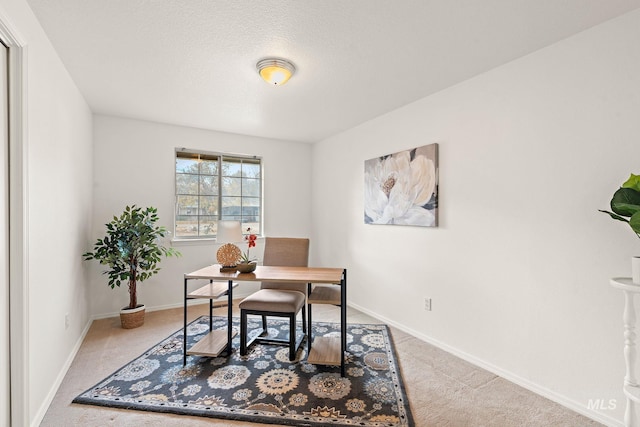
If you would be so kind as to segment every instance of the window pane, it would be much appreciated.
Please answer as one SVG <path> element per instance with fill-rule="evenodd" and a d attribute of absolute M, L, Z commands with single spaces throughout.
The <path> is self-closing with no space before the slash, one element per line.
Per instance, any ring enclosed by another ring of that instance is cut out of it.
<path fill-rule="evenodd" d="M 176 229 L 175 233 L 176 237 L 190 237 L 197 236 L 197 231 L 198 217 L 190 217 L 189 220 L 176 220 Z"/>
<path fill-rule="evenodd" d="M 178 195 L 176 203 L 176 215 L 191 215 L 198 216 L 198 196 Z"/>
<path fill-rule="evenodd" d="M 193 173 L 198 174 L 198 163 L 197 154 L 195 158 L 188 158 L 176 157 L 176 173 Z"/>
<path fill-rule="evenodd" d="M 218 213 L 218 201 L 216 196 L 199 196 L 199 215 L 210 216 L 216 216 Z"/>
<path fill-rule="evenodd" d="M 248 159 L 250 160 L 244 160 L 242 166 L 242 176 L 250 178 L 260 178 L 260 160 L 254 160 Z"/>
<path fill-rule="evenodd" d="M 222 196 L 242 196 L 242 179 L 240 178 L 222 177 Z"/>
<path fill-rule="evenodd" d="M 200 226 L 199 231 L 201 236 L 205 236 L 212 237 L 216 235 L 217 229 L 217 217 L 213 216 L 200 216 Z"/>
<path fill-rule="evenodd" d="M 199 210 L 198 195 L 176 195 L 176 226 L 175 233 L 177 237 L 194 237 L 198 236 Z"/>
<path fill-rule="evenodd" d="M 200 174 L 205 175 L 218 175 L 218 163 L 217 158 L 211 158 L 209 159 L 205 159 L 201 160 L 200 165 Z"/>
<path fill-rule="evenodd" d="M 248 221 L 256 222 L 259 220 L 260 214 L 260 210 L 259 206 L 251 206 L 243 205 L 242 210 L 243 220 Z"/>
<path fill-rule="evenodd" d="M 244 234 L 248 234 L 246 230 L 250 227 L 250 233 L 253 234 L 260 234 L 260 223 L 258 222 L 252 222 L 244 220 L 243 219 L 242 225 L 242 229 Z"/>
<path fill-rule="evenodd" d="M 200 176 L 200 194 L 205 195 L 218 195 L 218 176 Z"/>
<path fill-rule="evenodd" d="M 242 196 L 249 197 L 260 197 L 260 179 L 242 178 Z"/>
<path fill-rule="evenodd" d="M 189 194 L 198 195 L 198 175 L 185 174 L 180 173 L 176 175 L 176 194 Z"/>
<path fill-rule="evenodd" d="M 222 164 L 223 172 L 222 176 L 241 176 L 241 160 L 237 159 L 230 159 L 226 158 L 228 159 L 223 159 Z"/>
<path fill-rule="evenodd" d="M 222 216 L 225 217 L 233 216 L 233 218 L 225 218 L 228 219 L 233 219 L 240 220 L 241 210 L 241 197 L 222 197 Z"/>
<path fill-rule="evenodd" d="M 258 197 L 253 198 L 251 197 L 243 197 L 242 200 L 243 207 L 247 207 L 258 208 L 259 210 L 260 204 L 260 198 Z"/>

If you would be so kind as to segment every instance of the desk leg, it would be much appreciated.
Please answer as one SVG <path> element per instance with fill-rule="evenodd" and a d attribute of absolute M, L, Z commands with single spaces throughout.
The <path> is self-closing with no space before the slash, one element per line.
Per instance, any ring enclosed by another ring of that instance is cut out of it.
<path fill-rule="evenodd" d="M 213 299 L 209 298 L 209 327 L 210 327 L 209 331 L 211 332 L 212 330 L 212 326 L 213 322 L 212 318 L 213 314 Z M 211 279 L 209 283 L 211 284 L 214 282 Z"/>
<path fill-rule="evenodd" d="M 347 299 L 346 295 L 347 281 L 347 271 L 348 270 L 344 269 L 342 282 L 341 285 L 341 376 L 344 377 L 345 375 L 345 356 L 347 336 L 346 326 L 347 324 Z"/>
<path fill-rule="evenodd" d="M 233 299 L 232 295 L 233 289 L 233 280 L 228 280 L 228 314 L 227 337 L 227 356 L 231 356 L 232 352 L 232 341 L 233 333 L 232 335 L 233 317 L 233 309 L 232 305 Z"/>
<path fill-rule="evenodd" d="M 311 352 L 312 338 L 312 304 L 307 304 L 307 323 L 308 327 L 307 336 L 307 358 Z M 308 282 L 307 291 L 307 296 L 311 295 L 312 289 L 312 284 Z"/>
<path fill-rule="evenodd" d="M 183 366 L 186 366 L 187 350 L 187 280 L 185 277 L 184 281 L 184 285 L 183 316 L 184 314 L 183 321 Z"/>

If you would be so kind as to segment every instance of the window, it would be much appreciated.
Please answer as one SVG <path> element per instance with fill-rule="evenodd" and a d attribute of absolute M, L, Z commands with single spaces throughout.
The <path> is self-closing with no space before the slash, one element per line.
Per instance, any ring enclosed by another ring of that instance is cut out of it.
<path fill-rule="evenodd" d="M 244 231 L 249 226 L 253 233 L 259 234 L 261 230 L 262 185 L 261 162 L 260 158 L 212 153 L 195 152 L 179 148 L 176 152 L 175 207 L 175 238 L 212 238 L 217 234 L 217 220 L 240 220 Z"/>

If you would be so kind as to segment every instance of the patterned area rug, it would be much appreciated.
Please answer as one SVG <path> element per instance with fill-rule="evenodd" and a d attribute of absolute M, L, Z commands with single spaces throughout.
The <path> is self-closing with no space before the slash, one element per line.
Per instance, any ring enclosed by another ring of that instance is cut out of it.
<path fill-rule="evenodd" d="M 182 328 L 95 386 L 75 398 L 73 402 L 102 406 L 267 423 L 306 426 L 313 425 L 410 426 L 413 422 L 387 325 L 349 324 L 348 328 L 346 377 L 340 377 L 340 367 L 313 365 L 306 362 L 306 341 L 298 352 L 298 358 L 291 363 L 288 358 L 288 347 L 255 344 L 245 357 L 239 355 L 239 336 L 234 337 L 234 353 L 229 357 L 210 358 L 195 356 L 188 356 L 186 367 L 182 366 L 183 333 Z M 209 329 L 209 316 L 202 316 L 187 327 L 189 346 L 205 336 Z M 314 322 L 314 336 L 340 336 L 340 324 Z M 280 338 L 288 336 L 287 321 L 269 318 L 269 335 Z M 214 328 L 226 328 L 226 317 L 214 317 Z M 257 333 L 260 323 L 259 318 L 250 319 L 248 327 Z M 239 330 L 238 319 L 234 319 L 234 329 Z"/>

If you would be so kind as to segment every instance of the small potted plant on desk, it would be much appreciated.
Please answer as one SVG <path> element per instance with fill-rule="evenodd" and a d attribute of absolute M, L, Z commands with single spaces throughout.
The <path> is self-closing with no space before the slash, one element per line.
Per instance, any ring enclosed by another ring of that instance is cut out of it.
<path fill-rule="evenodd" d="M 112 221 L 106 224 L 107 233 L 105 237 L 97 240 L 92 251 L 82 254 L 85 260 L 95 259 L 101 264 L 110 267 L 102 274 L 107 274 L 109 278 L 108 284 L 112 289 L 124 282 L 128 282 L 129 298 L 129 305 L 121 310 L 120 315 L 122 327 L 128 329 L 139 327 L 144 323 L 145 306 L 137 303 L 137 284 L 158 273 L 160 269 L 157 265 L 161 260 L 163 256 L 181 256 L 180 252 L 172 248 L 167 248 L 159 244 L 159 239 L 165 237 L 168 233 L 165 227 L 155 225 L 158 220 L 157 209 L 152 207 L 142 208 L 134 206 L 127 206 L 119 218 L 114 216 Z"/>
<path fill-rule="evenodd" d="M 245 235 L 245 240 L 247 241 L 248 247 L 247 251 L 242 253 L 240 261 L 237 265 L 237 270 L 241 273 L 249 273 L 254 271 L 257 265 L 255 259 L 250 259 L 249 252 L 250 248 L 255 247 L 256 243 L 257 236 L 251 233 L 251 227 L 246 230 L 251 234 Z"/>

